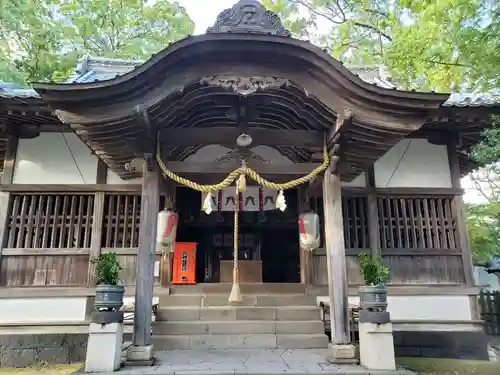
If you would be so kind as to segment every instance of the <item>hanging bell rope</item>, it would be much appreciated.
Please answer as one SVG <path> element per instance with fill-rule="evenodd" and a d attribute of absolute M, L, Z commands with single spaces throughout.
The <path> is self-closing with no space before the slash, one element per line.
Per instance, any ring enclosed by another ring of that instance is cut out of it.
<path fill-rule="evenodd" d="M 242 298 L 239 283 L 238 257 L 239 209 L 239 193 L 243 192 L 246 188 L 246 175 L 263 187 L 279 190 L 275 205 L 284 212 L 286 205 L 284 194 L 284 190 L 293 188 L 303 183 L 310 181 L 324 171 L 328 166 L 330 161 L 328 153 L 325 145 L 323 149 L 323 162 L 307 175 L 284 183 L 277 183 L 267 180 L 261 176 L 255 171 L 244 164 L 239 168 L 233 171 L 222 181 L 216 184 L 210 185 L 203 185 L 182 177 L 174 173 L 167 168 L 157 147 L 156 160 L 165 178 L 167 177 L 180 184 L 203 193 L 208 193 L 203 203 L 203 210 L 208 214 L 213 210 L 212 197 L 212 192 L 226 188 L 230 186 L 236 181 L 235 203 L 234 216 L 234 238 L 233 285 L 229 298 L 229 302 L 241 302 Z"/>
<path fill-rule="evenodd" d="M 239 250 L 239 202 L 239 187 L 238 187 L 240 180 L 238 180 L 235 196 L 234 222 L 233 237 L 234 240 L 233 245 L 233 283 L 229 298 L 230 303 L 240 302 L 243 301 L 239 285 L 239 270 L 238 266 Z"/>

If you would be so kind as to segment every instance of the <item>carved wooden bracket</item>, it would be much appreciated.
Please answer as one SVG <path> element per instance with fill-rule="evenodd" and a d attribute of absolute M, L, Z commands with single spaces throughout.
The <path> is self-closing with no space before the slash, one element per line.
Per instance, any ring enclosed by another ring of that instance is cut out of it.
<path fill-rule="evenodd" d="M 125 164 L 125 169 L 130 172 L 143 172 L 145 169 L 152 172 L 154 163 L 156 162 L 152 154 L 148 153 L 150 154 L 144 154 L 143 156 L 134 158 L 130 162 Z"/>
<path fill-rule="evenodd" d="M 276 77 L 267 77 L 263 76 L 249 77 L 227 76 L 210 76 L 201 78 L 200 83 L 210 86 L 219 87 L 233 91 L 241 95 L 246 96 L 258 91 L 260 91 L 271 88 L 278 88 L 289 84 L 287 79 Z"/>

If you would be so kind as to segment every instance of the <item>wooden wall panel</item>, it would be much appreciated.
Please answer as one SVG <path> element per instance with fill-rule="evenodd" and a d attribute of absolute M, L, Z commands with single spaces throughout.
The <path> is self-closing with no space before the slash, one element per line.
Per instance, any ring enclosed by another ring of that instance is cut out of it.
<path fill-rule="evenodd" d="M 319 286 L 323 286 L 328 285 L 328 279 L 326 262 L 327 262 L 326 256 L 323 251 L 323 254 L 313 256 L 313 269 L 314 285 Z M 361 278 L 357 256 L 346 256 L 346 262 L 348 282 L 349 285 L 353 286 L 362 284 L 362 278 Z"/>
<path fill-rule="evenodd" d="M 465 280 L 463 270 L 462 259 L 460 255 L 454 256 L 400 256 L 384 256 L 383 260 L 390 270 L 390 284 L 463 284 Z"/>
<path fill-rule="evenodd" d="M 46 285 L 57 286 L 86 286 L 87 282 L 89 257 L 88 255 L 23 255 L 21 256 L 6 256 L 2 257 L 0 273 L 0 285 L 5 286 L 42 286 Z"/>
<path fill-rule="evenodd" d="M 117 258 L 123 269 L 121 273 L 121 280 L 124 285 L 135 285 L 137 268 L 137 255 L 117 255 Z M 158 276 L 155 276 L 155 285 L 160 285 L 160 279 L 162 272 L 161 268 L 162 266 L 162 258 L 161 254 L 157 254 L 155 259 L 160 265 Z"/>

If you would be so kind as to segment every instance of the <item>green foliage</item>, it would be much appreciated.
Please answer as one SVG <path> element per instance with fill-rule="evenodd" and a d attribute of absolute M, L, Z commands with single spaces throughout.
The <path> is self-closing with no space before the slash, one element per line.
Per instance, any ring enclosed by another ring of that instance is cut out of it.
<path fill-rule="evenodd" d="M 492 257 L 500 254 L 500 202 L 497 201 L 480 204 L 468 205 L 468 229 L 473 259 L 476 264 L 484 264 L 491 260 Z"/>
<path fill-rule="evenodd" d="M 75 67 L 77 59 L 87 54 L 102 57 L 132 59 L 145 59 L 165 48 L 170 43 L 193 33 L 194 25 L 187 15 L 185 9 L 175 1 L 159 0 L 152 2 L 133 0 L 2 0 L 0 17 L 0 80 L 19 83 L 50 80 L 57 81 L 64 81 Z"/>
<path fill-rule="evenodd" d="M 297 38 L 303 38 L 308 37 L 308 28 L 313 26 L 312 19 L 300 15 L 298 9 L 297 5 L 290 1 L 286 0 L 261 0 L 262 4 L 269 10 L 273 11 L 281 16 L 285 28 L 291 32 Z"/>
<path fill-rule="evenodd" d="M 359 255 L 359 259 L 360 271 L 363 277 L 365 284 L 369 286 L 377 285 L 381 285 L 385 284 L 389 277 L 389 269 L 382 264 L 380 257 L 375 256 L 368 254 L 364 253 Z"/>
<path fill-rule="evenodd" d="M 495 114 L 492 118 L 492 126 L 484 131 L 483 134 L 482 141 L 478 144 L 472 149 L 471 154 L 472 158 L 476 161 L 481 165 L 489 165 L 496 170 L 498 169 L 498 165 L 496 164 L 500 158 L 500 116 L 495 116 Z"/>
<path fill-rule="evenodd" d="M 482 141 L 475 146 L 471 151 L 471 155 L 474 160 L 482 166 L 473 172 L 470 177 L 476 189 L 480 194 L 483 199 L 482 203 L 468 205 L 468 229 L 472 252 L 475 262 L 479 264 L 487 263 L 494 256 L 500 255 L 500 167 L 499 163 L 500 155 L 500 117 L 494 116 L 492 120 L 492 127 L 484 130 Z"/>
<path fill-rule="evenodd" d="M 91 261 L 95 266 L 95 276 L 97 284 L 118 285 L 120 278 L 120 272 L 122 269 L 116 257 L 116 253 L 103 253 L 96 258 Z"/>
<path fill-rule="evenodd" d="M 312 40 L 325 45 L 333 56 L 348 64 L 385 64 L 399 87 L 424 91 L 486 90 L 500 87 L 500 76 L 497 71 L 500 64 L 500 10 L 496 0 L 348 0 L 290 0 L 286 1 L 266 1 L 275 3 L 274 9 L 286 21 L 296 18 L 298 13 L 306 22 L 289 29 L 295 34 L 302 37 L 306 35 Z M 288 6 L 278 5 L 287 2 Z"/>

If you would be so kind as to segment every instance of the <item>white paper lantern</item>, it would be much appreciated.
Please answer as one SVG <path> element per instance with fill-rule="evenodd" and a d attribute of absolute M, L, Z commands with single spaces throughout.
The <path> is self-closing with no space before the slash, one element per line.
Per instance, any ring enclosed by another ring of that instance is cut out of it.
<path fill-rule="evenodd" d="M 158 213 L 157 228 L 157 244 L 161 246 L 167 246 L 175 243 L 178 221 L 178 215 L 174 211 L 165 209 Z"/>
<path fill-rule="evenodd" d="M 308 251 L 311 251 L 319 247 L 321 242 L 320 231 L 320 224 L 319 217 L 316 213 L 312 212 L 307 212 L 299 215 L 299 233 L 300 247 Z"/>

